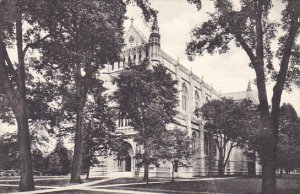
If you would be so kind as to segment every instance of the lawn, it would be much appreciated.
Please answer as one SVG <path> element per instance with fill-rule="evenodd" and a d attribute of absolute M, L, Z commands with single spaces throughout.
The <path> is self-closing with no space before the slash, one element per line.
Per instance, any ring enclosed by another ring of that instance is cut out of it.
<path fill-rule="evenodd" d="M 1 186 L 0 184 L 0 192 L 1 194 L 4 193 L 18 192 L 18 185 L 14 186 Z M 35 190 L 41 190 L 46 189 L 48 188 L 35 188 Z"/>
<path fill-rule="evenodd" d="M 72 185 L 69 182 L 70 178 L 66 177 L 53 177 L 49 176 L 47 177 L 35 177 L 35 180 L 36 190 L 47 189 L 45 188 L 40 188 L 37 186 L 42 186 L 59 187 L 63 187 Z M 20 177 L 6 177 L 6 179 L 0 179 L 0 189 L 0 193 L 4 193 L 17 192 L 18 190 L 18 186 Z M 100 180 L 104 178 L 101 177 L 95 177 L 87 181 L 84 178 L 83 181 L 86 182 L 92 181 L 96 180 Z M 13 186 L 2 186 L 1 184 L 6 184 L 11 185 Z"/>
<path fill-rule="evenodd" d="M 261 185 L 261 179 L 255 178 L 236 178 L 232 179 L 212 180 L 206 181 L 208 180 L 198 181 L 186 181 L 170 183 L 172 182 L 165 183 L 144 185 L 133 185 L 124 187 L 120 187 L 123 189 L 131 190 L 145 190 L 155 192 L 159 190 L 162 190 L 167 193 L 168 190 L 176 191 L 176 193 L 200 192 L 223 193 L 233 193 L 256 194 L 260 193 Z M 300 178 L 281 178 L 277 179 L 277 183 L 278 193 L 283 194 L 300 194 Z M 116 189 L 119 187 L 113 187 Z"/>
<path fill-rule="evenodd" d="M 70 185 L 69 180 L 71 179 L 66 177 L 62 178 L 53 177 L 49 176 L 50 177 L 36 178 L 35 179 L 35 185 L 38 186 L 58 186 L 58 187 L 62 186 L 66 186 Z M 19 178 L 15 179 L 11 179 L 3 180 L 0 179 L 0 184 L 4 184 L 17 185 L 19 184 Z M 82 179 L 83 182 L 88 182 L 97 180 L 101 180 L 104 178 L 100 177 L 96 177 L 88 180 Z"/>
<path fill-rule="evenodd" d="M 120 184 L 137 183 L 144 183 L 146 182 L 142 179 L 144 178 L 138 177 L 140 178 L 119 178 L 112 180 L 97 184 L 93 185 L 94 186 L 107 185 L 116 184 Z M 150 178 L 149 181 L 149 183 L 153 182 L 157 182 L 170 181 L 170 178 Z"/>
<path fill-rule="evenodd" d="M 148 185 L 144 184 L 133 184 L 136 183 L 143 183 L 142 178 L 122 178 L 113 180 L 103 183 L 95 185 L 94 186 L 117 184 L 122 184 L 129 183 L 129 186 L 109 186 L 105 189 L 127 190 L 142 191 L 147 191 L 153 193 L 159 192 L 162 193 L 170 193 L 187 194 L 204 192 L 207 193 L 228 193 L 259 194 L 261 187 L 261 178 L 255 178 L 235 177 L 237 178 L 232 178 L 209 180 L 195 180 L 191 179 L 183 181 L 179 181 L 184 179 L 179 179 L 175 182 L 163 182 L 164 181 L 169 181 L 169 179 L 164 179 L 156 178 L 150 179 L 150 182 L 161 182 L 163 183 L 153 183 Z M 278 194 L 300 194 L 300 179 L 299 175 L 297 176 L 291 176 L 277 179 Z M 59 179 L 51 178 L 48 180 L 36 180 L 36 186 L 54 186 L 63 187 L 69 185 L 69 179 Z M 51 192 L 57 194 L 87 194 L 106 193 L 104 192 L 88 191 L 80 190 L 65 190 L 67 191 Z M 0 193 L 16 192 L 18 188 L 17 185 L 13 186 L 0 186 Z M 18 182 L 14 180 L 11 182 L 7 180 L 7 183 L 11 184 L 13 183 L 15 184 Z M 3 185 L 4 180 L 1 180 Z M 94 187 L 95 190 L 99 187 Z"/>
<path fill-rule="evenodd" d="M 93 191 L 76 190 L 69 190 L 67 191 L 51 192 L 51 194 L 112 194 L 111 192 L 107 193 L 108 192 Z"/>

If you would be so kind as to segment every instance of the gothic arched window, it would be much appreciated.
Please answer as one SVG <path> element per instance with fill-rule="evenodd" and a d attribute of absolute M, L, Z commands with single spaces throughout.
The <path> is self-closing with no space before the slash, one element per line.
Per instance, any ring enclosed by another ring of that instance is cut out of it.
<path fill-rule="evenodd" d="M 187 112 L 188 95 L 188 91 L 185 83 L 183 83 L 182 86 L 182 110 L 185 112 Z"/>
<path fill-rule="evenodd" d="M 204 151 L 205 155 L 209 155 L 209 136 L 208 132 L 204 132 Z"/>
<path fill-rule="evenodd" d="M 195 130 L 192 134 L 192 152 L 195 153 L 196 151 L 196 135 L 197 137 Z"/>
<path fill-rule="evenodd" d="M 196 90 L 195 92 L 195 109 L 200 107 L 200 97 L 198 92 Z"/>

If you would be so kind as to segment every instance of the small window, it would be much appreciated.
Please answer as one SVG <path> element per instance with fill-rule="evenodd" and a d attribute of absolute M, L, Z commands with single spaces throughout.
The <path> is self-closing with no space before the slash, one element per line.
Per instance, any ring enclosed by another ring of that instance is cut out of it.
<path fill-rule="evenodd" d="M 119 127 L 123 127 L 124 126 L 123 119 L 119 119 L 118 125 Z"/>
<path fill-rule="evenodd" d="M 118 167 L 121 167 L 122 165 L 122 160 L 118 159 Z"/>
<path fill-rule="evenodd" d="M 209 102 L 210 100 L 210 99 L 207 95 L 206 97 L 206 102 Z"/>
<path fill-rule="evenodd" d="M 142 57 L 142 53 L 140 51 L 139 53 L 139 62 L 140 62 Z"/>

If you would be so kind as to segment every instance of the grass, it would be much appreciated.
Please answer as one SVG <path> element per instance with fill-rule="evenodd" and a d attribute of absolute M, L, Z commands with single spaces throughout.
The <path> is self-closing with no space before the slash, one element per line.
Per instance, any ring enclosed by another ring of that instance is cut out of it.
<path fill-rule="evenodd" d="M 180 194 L 189 193 L 198 193 L 202 192 L 215 193 L 228 193 L 259 194 L 261 187 L 261 178 L 247 178 L 239 177 L 237 178 L 218 179 L 212 180 L 195 180 L 191 179 L 188 181 L 179 181 L 184 179 L 179 179 L 175 182 L 163 182 L 164 181 L 170 181 L 169 177 L 168 179 L 159 178 L 153 178 L 148 182 L 162 182 L 164 183 L 153 183 L 148 185 L 142 184 L 134 185 L 133 183 L 143 183 L 142 178 L 122 178 L 109 181 L 94 186 L 129 183 L 133 184 L 126 186 L 110 186 L 106 188 L 109 189 L 143 191 L 147 191 L 153 193 L 157 192 L 168 193 L 176 193 Z M 277 179 L 277 184 L 278 194 L 300 194 L 300 176 L 298 175 L 296 176 L 286 176 Z M 36 186 L 54 186 L 63 187 L 69 185 L 69 180 L 66 176 L 64 179 L 57 179 L 48 177 L 50 179 L 42 180 L 36 180 Z M 104 192 L 100 192 L 80 190 L 65 190 L 67 191 L 51 192 L 57 194 L 87 194 L 106 193 Z M 18 189 L 18 185 L 12 186 L 0 186 L 0 193 L 16 192 Z M 19 182 L 16 180 L 11 180 L 6 183 L 12 184 L 16 184 Z M 4 180 L 0 180 L 0 183 L 6 184 Z M 101 177 L 92 180 L 101 180 Z"/>
<path fill-rule="evenodd" d="M 138 177 L 140 178 L 119 178 L 112 180 L 97 184 L 96 184 L 92 186 L 108 185 L 115 184 L 119 184 L 136 183 L 144 183 L 146 182 L 142 179 L 144 178 Z M 168 181 L 171 179 L 169 178 L 150 178 L 149 181 L 149 183 L 153 182 L 157 182 Z"/>
<path fill-rule="evenodd" d="M 35 186 L 42 186 L 59 187 L 63 187 L 72 185 L 69 181 L 70 178 L 66 177 L 53 177 L 49 176 L 45 177 L 46 176 L 42 177 L 35 177 Z M 18 186 L 20 177 L 6 177 L 6 179 L 0 179 L 0 193 L 5 193 L 18 192 Z M 87 181 L 84 178 L 83 181 L 86 182 L 92 181 L 96 180 L 100 180 L 104 178 L 100 177 L 94 177 Z M 36 187 L 36 190 L 48 189 L 46 188 L 42 188 Z M 12 186 L 1 186 L 1 184 L 7 184 Z"/>
<path fill-rule="evenodd" d="M 175 193 L 201 192 L 224 193 L 233 193 L 256 194 L 260 193 L 261 185 L 261 179 L 255 178 L 237 178 L 235 179 L 228 179 L 216 180 L 204 181 L 206 180 L 200 181 L 178 182 L 170 183 L 172 182 L 158 184 L 140 185 L 135 185 L 124 187 L 121 189 L 134 190 L 145 190 L 154 192 L 161 190 L 165 191 L 165 192 L 169 190 L 176 191 Z M 281 178 L 277 180 L 277 185 L 278 193 L 283 194 L 300 194 L 300 178 Z"/>
<path fill-rule="evenodd" d="M 107 193 L 109 192 L 92 191 L 78 190 L 69 190 L 67 191 L 51 192 L 51 194 L 111 194 L 111 192 Z"/>
<path fill-rule="evenodd" d="M 0 184 L 0 192 L 1 194 L 4 193 L 18 192 L 18 185 L 12 186 L 1 186 Z M 41 190 L 46 189 L 48 188 L 35 188 L 35 190 Z"/>
<path fill-rule="evenodd" d="M 59 178 L 48 176 L 50 177 L 44 177 L 41 179 L 35 179 L 35 185 L 38 186 L 56 186 L 60 187 L 61 186 L 66 186 L 71 185 L 69 182 L 70 178 L 67 177 Z M 9 179 L 5 180 L 1 179 L 0 182 L 0 184 L 4 184 L 17 185 L 19 184 L 19 180 L 20 178 L 16 179 Z M 83 179 L 83 182 L 88 182 L 98 180 L 104 179 L 101 177 L 95 177 L 85 181 L 87 180 Z"/>

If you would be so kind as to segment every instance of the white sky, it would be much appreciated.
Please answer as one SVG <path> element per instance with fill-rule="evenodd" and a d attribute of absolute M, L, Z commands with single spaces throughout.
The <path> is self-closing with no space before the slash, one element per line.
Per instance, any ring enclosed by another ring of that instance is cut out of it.
<path fill-rule="evenodd" d="M 225 54 L 220 55 L 216 54 L 212 56 L 208 54 L 196 58 L 196 60 L 192 62 L 188 61 L 187 56 L 185 53 L 186 44 L 190 39 L 190 32 L 195 26 L 200 24 L 208 18 L 207 12 L 213 10 L 213 4 L 209 1 L 204 1 L 202 4 L 202 9 L 197 11 L 196 6 L 190 4 L 185 0 L 150 0 L 152 7 L 158 11 L 158 20 L 161 36 L 161 45 L 162 49 L 175 59 L 179 58 L 180 62 L 187 67 L 200 77 L 204 76 L 204 80 L 215 88 L 223 93 L 241 91 L 247 90 L 246 89 L 248 81 L 255 79 L 255 72 L 248 66 L 249 62 L 248 57 L 242 49 L 235 47 Z M 134 18 L 134 24 L 142 33 L 147 34 L 145 28 L 150 25 L 144 23 L 138 8 L 134 7 L 130 7 L 126 15 L 130 18 Z M 292 103 L 300 116 L 300 89 L 294 88 L 291 93 L 284 92 L 282 99 L 282 102 L 287 102 Z M 276 20 L 280 19 L 280 12 L 283 7 L 284 6 L 276 1 L 273 1 L 276 3 L 270 17 Z M 270 100 L 272 93 L 272 82 L 267 86 L 268 92 L 268 97 Z M 125 24 L 125 29 L 128 28 L 130 21 L 128 20 Z M 254 85 L 252 85 L 252 89 L 256 89 Z"/>

